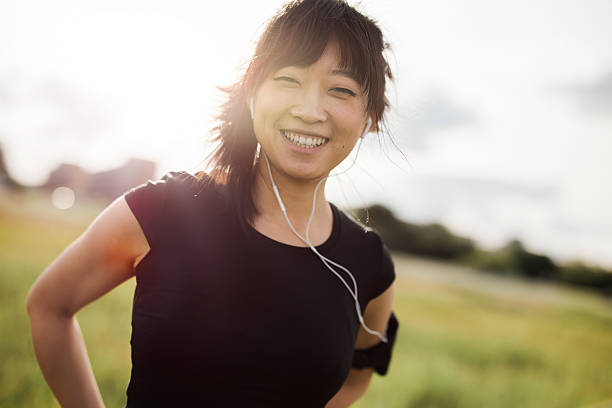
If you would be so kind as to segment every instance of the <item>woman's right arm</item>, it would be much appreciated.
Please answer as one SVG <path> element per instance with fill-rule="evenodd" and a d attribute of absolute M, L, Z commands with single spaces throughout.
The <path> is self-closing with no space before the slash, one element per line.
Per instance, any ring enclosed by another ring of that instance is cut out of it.
<path fill-rule="evenodd" d="M 100 297 L 134 275 L 134 266 L 149 252 L 149 246 L 141 228 L 124 198 L 120 197 L 102 212 L 82 235 L 60 254 L 35 282 L 27 298 L 27 309 L 30 319 L 34 350 L 43 375 L 62 407 L 104 407 L 103 401 L 94 377 L 81 332 L 74 314 L 85 305 Z"/>

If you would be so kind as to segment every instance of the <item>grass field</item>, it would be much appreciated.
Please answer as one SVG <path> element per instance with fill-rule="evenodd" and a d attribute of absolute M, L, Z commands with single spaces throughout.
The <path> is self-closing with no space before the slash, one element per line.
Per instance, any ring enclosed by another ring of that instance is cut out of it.
<path fill-rule="evenodd" d="M 530 282 L 484 274 L 437 262 L 395 255 L 398 276 L 395 309 L 401 323 L 393 361 L 387 377 L 375 377 L 369 390 L 356 406 L 360 408 L 375 407 L 584 407 L 595 408 L 612 407 L 612 302 L 593 294 L 556 285 Z M 63 212 L 49 208 L 41 197 L 28 195 L 0 199 L 0 407 L 58 407 L 40 374 L 33 354 L 24 302 L 27 291 L 37 276 L 54 257 L 83 231 L 99 209 L 94 205 Z M 79 313 L 78 318 L 86 340 L 95 374 L 108 408 L 125 406 L 125 391 L 130 373 L 129 346 L 131 302 L 134 282 L 129 281 Z"/>

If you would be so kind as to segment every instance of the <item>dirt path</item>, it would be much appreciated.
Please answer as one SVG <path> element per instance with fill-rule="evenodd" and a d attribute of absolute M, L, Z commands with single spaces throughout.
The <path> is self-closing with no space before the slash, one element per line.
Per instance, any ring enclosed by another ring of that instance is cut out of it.
<path fill-rule="evenodd" d="M 520 277 L 499 275 L 494 273 L 488 273 L 444 262 L 402 254 L 394 253 L 393 257 L 399 277 L 404 279 L 437 285 L 456 287 L 486 294 L 492 296 L 509 300 L 569 307 L 583 307 L 594 308 L 598 310 L 607 309 L 612 313 L 612 300 L 591 291 L 569 287 L 560 283 L 536 281 Z"/>

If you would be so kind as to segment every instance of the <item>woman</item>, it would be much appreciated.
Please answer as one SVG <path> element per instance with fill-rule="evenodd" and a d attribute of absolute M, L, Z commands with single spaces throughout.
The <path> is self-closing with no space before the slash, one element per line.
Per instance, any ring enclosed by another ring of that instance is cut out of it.
<path fill-rule="evenodd" d="M 341 0 L 306 0 L 289 3 L 269 23 L 241 80 L 231 87 L 214 132 L 217 143 L 209 174 L 170 173 L 159 181 L 134 188 L 103 211 L 83 235 L 56 259 L 34 284 L 27 301 L 35 350 L 43 374 L 63 407 L 103 407 L 74 313 L 132 276 L 137 277 L 132 326 L 132 373 L 128 391 L 128 407 L 179 406 L 345 407 L 364 394 L 374 370 L 385 374 L 397 325 L 391 313 L 394 274 L 392 262 L 378 235 L 359 226 L 326 200 L 323 185 L 331 170 L 339 164 L 367 132 L 378 131 L 386 108 L 385 82 L 392 77 L 382 53 L 385 47 L 379 27 Z"/>

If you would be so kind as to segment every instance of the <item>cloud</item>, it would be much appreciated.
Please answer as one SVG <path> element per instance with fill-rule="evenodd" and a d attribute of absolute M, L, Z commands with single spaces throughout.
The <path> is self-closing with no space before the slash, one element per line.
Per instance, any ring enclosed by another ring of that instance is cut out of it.
<path fill-rule="evenodd" d="M 446 219 L 459 211 L 471 213 L 475 219 L 490 218 L 489 228 L 494 229 L 498 218 L 506 218 L 513 214 L 524 214 L 523 209 L 540 209 L 538 213 L 548 213 L 558 206 L 562 198 L 560 186 L 551 183 L 541 184 L 510 180 L 510 179 L 481 176 L 422 173 L 407 177 L 396 173 L 398 178 L 385 179 L 385 174 L 389 173 L 383 165 L 368 172 L 371 177 L 361 179 L 357 195 L 362 203 L 386 203 L 395 210 L 400 217 L 417 222 L 426 222 Z M 522 215 L 513 218 L 520 221 Z"/>
<path fill-rule="evenodd" d="M 555 205 L 559 198 L 559 191 L 557 187 L 552 185 L 530 185 L 498 179 L 463 176 L 452 176 L 424 174 L 404 184 L 402 197 L 397 199 L 389 198 L 403 215 L 409 218 L 414 217 L 418 220 L 448 220 L 459 212 L 470 213 L 470 217 L 477 218 L 488 223 L 491 228 L 499 224 L 501 218 L 506 218 L 514 214 L 520 213 L 522 208 L 548 208 Z M 521 218 L 517 215 L 514 219 Z"/>
<path fill-rule="evenodd" d="M 396 132 L 401 145 L 413 150 L 423 150 L 427 148 L 428 141 L 439 131 L 468 124 L 476 121 L 476 115 L 471 111 L 457 104 L 449 97 L 445 94 L 439 91 L 429 91 L 418 101 L 417 106 L 411 109 L 399 107 L 400 112 L 396 113 L 398 118 L 397 123 Z"/>
<path fill-rule="evenodd" d="M 571 221 L 563 219 L 557 219 L 551 226 L 554 230 L 564 234 L 585 235 L 605 237 L 611 239 L 612 239 L 612 225 L 606 224 L 603 221 L 597 224 L 588 224 L 583 222 Z"/>
<path fill-rule="evenodd" d="M 484 197 L 489 198 L 495 198 L 517 196 L 533 200 L 544 200 L 555 199 L 558 194 L 558 188 L 552 185 L 530 185 L 498 179 L 492 179 L 471 177 L 449 176 L 425 175 L 420 180 L 424 187 L 431 190 L 439 190 L 449 195 L 462 193 L 461 194 L 479 199 Z"/>
<path fill-rule="evenodd" d="M 612 114 L 612 71 L 609 71 L 600 77 L 589 83 L 580 84 L 576 84 L 565 87 L 568 92 L 577 99 L 583 111 L 592 114 Z"/>
<path fill-rule="evenodd" d="M 405 184 L 405 193 L 401 199 L 389 196 L 388 202 L 391 208 L 402 218 L 415 222 L 440 222 L 456 233 L 474 239 L 481 245 L 487 248 L 497 248 L 511 239 L 520 239 L 530 248 L 537 249 L 553 255 L 576 253 L 572 246 L 577 244 L 577 237 L 565 231 L 559 231 L 552 224 L 563 215 L 559 213 L 563 197 L 560 187 L 554 184 L 534 184 L 514 181 L 502 178 L 424 174 Z M 601 242 L 610 242 L 609 239 Z"/>

